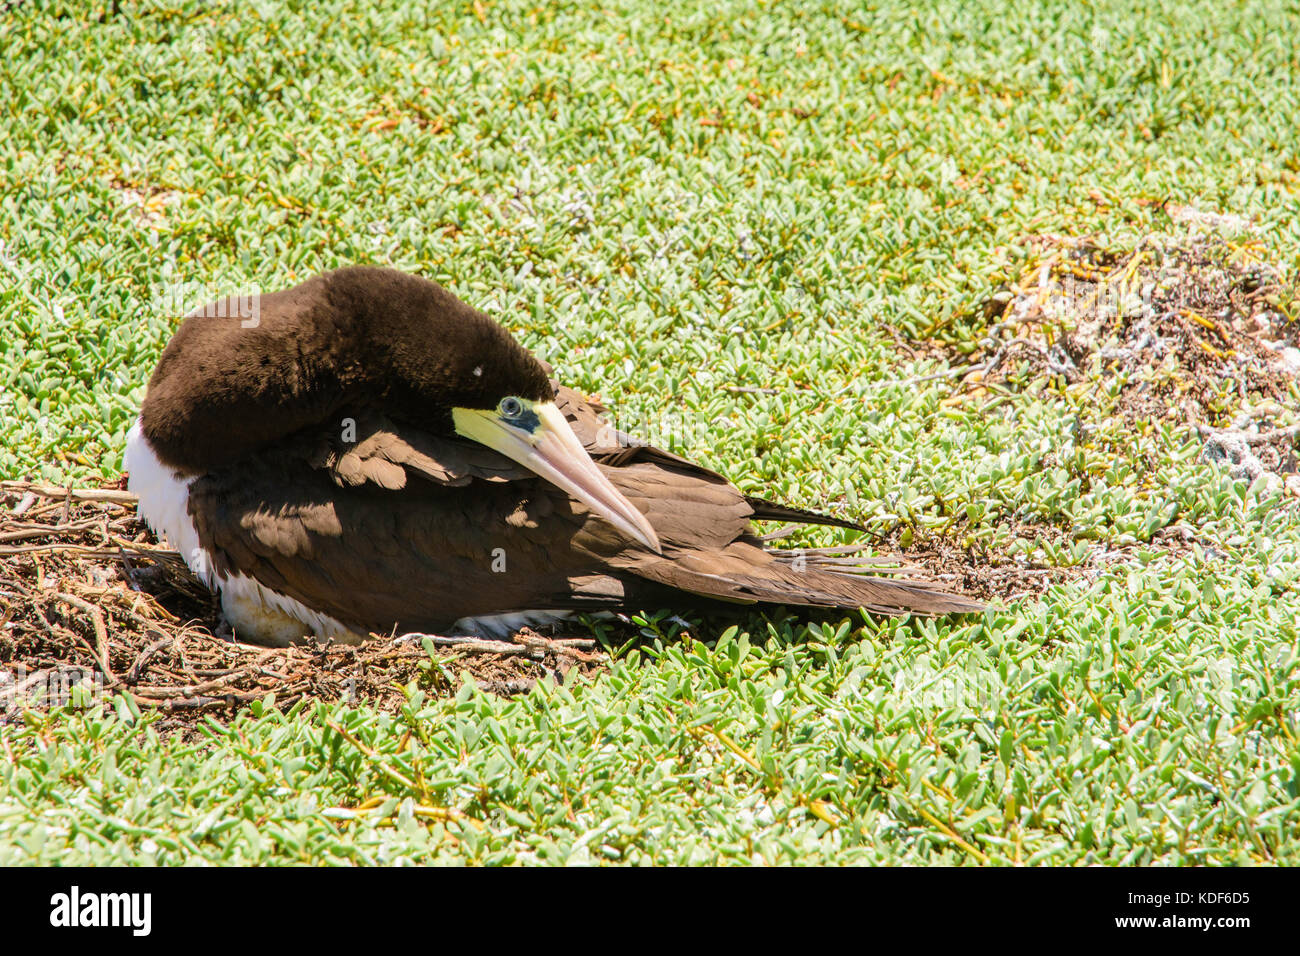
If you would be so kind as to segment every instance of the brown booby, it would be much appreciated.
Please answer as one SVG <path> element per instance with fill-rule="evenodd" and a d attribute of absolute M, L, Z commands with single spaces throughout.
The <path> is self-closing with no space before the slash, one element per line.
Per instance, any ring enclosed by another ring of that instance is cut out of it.
<path fill-rule="evenodd" d="M 757 518 L 856 527 L 851 523 L 747 496 L 716 472 L 620 433 L 605 422 L 602 407 L 564 386 L 501 326 L 431 281 L 383 268 L 352 266 L 258 298 L 255 322 L 237 308 L 205 307 L 185 320 L 163 352 L 127 445 L 125 463 L 142 517 L 221 598 L 224 613 L 240 639 L 279 645 L 307 636 L 355 643 L 371 632 L 501 632 L 537 614 L 762 603 L 934 615 L 979 610 L 980 603 L 927 582 L 876 576 L 823 552 L 770 549 L 750 527 Z"/>

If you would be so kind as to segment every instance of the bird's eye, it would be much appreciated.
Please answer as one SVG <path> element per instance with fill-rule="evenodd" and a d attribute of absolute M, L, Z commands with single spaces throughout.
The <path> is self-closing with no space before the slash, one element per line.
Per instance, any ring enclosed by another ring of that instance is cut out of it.
<path fill-rule="evenodd" d="M 518 398 L 512 397 L 508 397 L 501 400 L 498 409 L 500 414 L 503 418 L 510 419 L 517 418 L 523 414 L 524 408 L 523 404 Z"/>

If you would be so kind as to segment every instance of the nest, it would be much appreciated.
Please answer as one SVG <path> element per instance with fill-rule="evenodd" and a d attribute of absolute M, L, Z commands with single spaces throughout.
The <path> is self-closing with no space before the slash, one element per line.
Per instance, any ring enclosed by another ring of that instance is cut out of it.
<path fill-rule="evenodd" d="M 157 543 L 135 515 L 135 497 L 119 487 L 80 489 L 11 481 L 0 482 L 0 723 L 21 719 L 23 711 L 92 704 L 104 696 L 125 695 L 139 708 L 164 712 L 164 726 L 192 726 L 205 714 L 232 711 L 270 695 L 285 709 L 303 701 L 364 702 L 383 709 L 398 709 L 407 699 L 406 686 L 414 683 L 429 694 L 450 694 L 469 676 L 483 689 L 500 694 L 527 692 L 543 675 L 561 678 L 574 666 L 587 671 L 604 662 L 591 639 L 556 639 L 525 629 L 510 643 L 440 635 L 379 636 L 358 647 L 322 646 L 309 642 L 281 649 L 239 643 L 221 619 L 215 596 L 192 574 L 178 553 Z"/>

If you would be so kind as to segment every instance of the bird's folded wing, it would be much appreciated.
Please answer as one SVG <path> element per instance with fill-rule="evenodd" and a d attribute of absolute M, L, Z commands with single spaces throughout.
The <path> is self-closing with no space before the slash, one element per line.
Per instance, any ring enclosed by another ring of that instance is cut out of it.
<path fill-rule="evenodd" d="M 622 586 L 603 572 L 604 562 L 576 540 L 595 519 L 570 507 L 567 495 L 538 478 L 517 482 L 476 481 L 466 489 L 413 479 L 405 489 L 389 490 L 370 482 L 340 490 L 328 472 L 282 455 L 206 475 L 191 484 L 189 507 L 202 546 L 220 579 L 237 573 L 359 630 L 437 630 L 460 618 L 546 607 L 600 608 L 622 598 Z M 613 532 L 598 529 L 585 537 Z"/>
<path fill-rule="evenodd" d="M 528 470 L 491 449 L 473 441 L 439 437 L 406 424 L 400 424 L 376 413 L 359 412 L 355 416 L 342 418 L 342 426 L 312 433 L 307 457 L 312 466 L 325 470 L 339 487 L 354 487 L 369 483 L 391 490 L 403 489 L 411 474 L 445 486 L 462 486 L 477 478 L 492 481 L 505 481 L 533 477 Z"/>

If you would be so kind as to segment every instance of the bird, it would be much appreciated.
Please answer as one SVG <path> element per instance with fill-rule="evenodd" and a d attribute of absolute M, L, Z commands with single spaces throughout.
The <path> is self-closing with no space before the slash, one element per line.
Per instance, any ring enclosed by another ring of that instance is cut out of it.
<path fill-rule="evenodd" d="M 125 447 L 124 467 L 142 519 L 220 599 L 221 611 L 239 641 L 274 646 L 304 642 L 357 644 L 373 636 L 419 633 L 507 636 L 525 624 L 549 624 L 577 614 L 659 609 L 731 610 L 756 604 L 863 610 L 882 615 L 947 615 L 980 611 L 981 602 L 931 582 L 882 573 L 844 549 L 781 549 L 757 533 L 756 520 L 861 528 L 854 522 L 742 493 L 720 473 L 615 429 L 603 404 L 559 383 L 552 367 L 521 346 L 505 327 L 432 281 L 391 268 L 357 265 L 326 272 L 281 291 L 217 301 L 185 317 L 161 354 Z"/>

